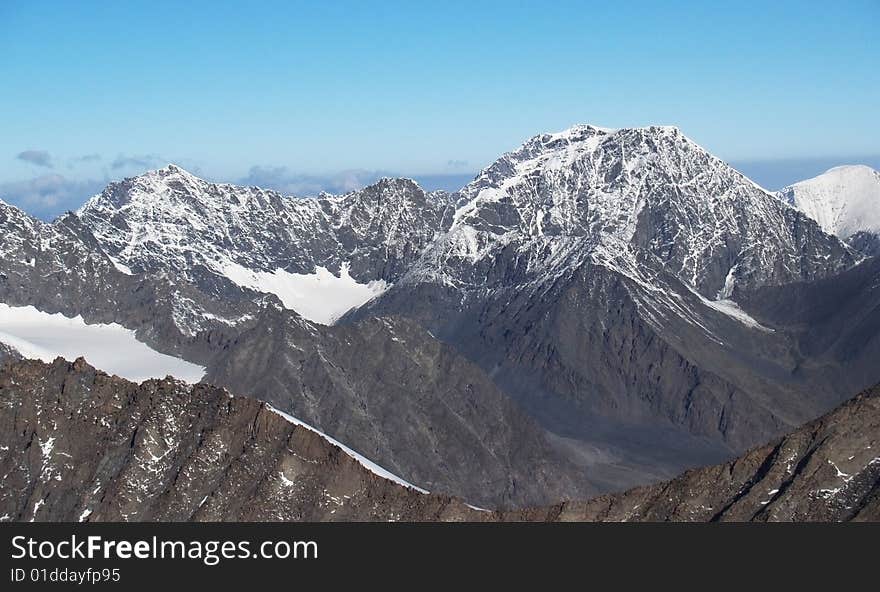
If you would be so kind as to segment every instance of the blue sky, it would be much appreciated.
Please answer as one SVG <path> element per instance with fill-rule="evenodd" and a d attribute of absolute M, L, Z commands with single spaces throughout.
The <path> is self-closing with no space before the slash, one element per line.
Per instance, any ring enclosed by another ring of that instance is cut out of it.
<path fill-rule="evenodd" d="M 675 3 L 635 2 L 276 2 L 53 2 L 2 0 L 0 4 L 0 196 L 44 217 L 76 205 L 105 182 L 174 161 L 212 180 L 261 180 L 287 189 L 342 188 L 384 172 L 440 179 L 461 179 L 532 135 L 582 122 L 614 127 L 672 123 L 720 157 L 736 162 L 878 162 L 880 130 L 879 1 L 845 2 L 679 2 Z"/>

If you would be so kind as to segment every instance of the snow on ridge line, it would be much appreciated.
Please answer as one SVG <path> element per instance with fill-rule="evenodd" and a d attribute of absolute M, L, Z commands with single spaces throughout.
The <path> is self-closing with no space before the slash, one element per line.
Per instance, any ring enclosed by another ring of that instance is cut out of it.
<path fill-rule="evenodd" d="M 365 468 L 378 476 L 392 481 L 398 484 L 416 491 L 423 494 L 428 494 L 428 491 L 412 484 L 384 468 L 321 431 L 293 416 L 279 410 L 270 404 L 265 403 L 269 410 L 296 425 L 301 426 L 315 433 L 341 449 L 347 454 L 357 461 Z"/>
<path fill-rule="evenodd" d="M 775 332 L 774 330 L 761 324 L 738 305 L 735 301 L 728 299 L 710 300 L 700 295 L 700 298 L 705 305 L 732 318 L 745 325 L 765 332 Z"/>
<path fill-rule="evenodd" d="M 103 371 L 138 383 L 151 378 L 164 378 L 169 375 L 189 383 L 198 383 L 206 373 L 206 368 L 173 356 L 158 352 L 137 339 L 134 332 L 116 323 L 106 324 L 87 324 L 80 315 L 71 318 L 59 313 L 46 313 L 32 306 L 14 307 L 0 302 L 0 341 L 14 348 L 24 357 L 50 362 L 59 357 L 72 360 L 82 356 L 93 366 Z"/>
<path fill-rule="evenodd" d="M 285 308 L 293 310 L 307 320 L 324 325 L 332 325 L 339 318 L 351 309 L 359 307 L 385 292 L 390 286 L 383 280 L 375 280 L 365 284 L 358 283 L 349 273 L 349 263 L 342 264 L 339 277 L 324 267 L 317 266 L 314 274 L 303 274 L 291 273 L 278 267 L 274 272 L 255 271 L 230 261 L 220 272 L 237 285 L 265 293 L 270 293 L 278 296 Z"/>

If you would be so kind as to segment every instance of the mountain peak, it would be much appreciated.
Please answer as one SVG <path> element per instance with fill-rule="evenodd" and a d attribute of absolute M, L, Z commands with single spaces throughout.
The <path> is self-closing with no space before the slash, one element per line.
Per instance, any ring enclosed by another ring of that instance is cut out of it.
<path fill-rule="evenodd" d="M 382 189 L 405 189 L 422 191 L 422 189 L 418 183 L 418 182 L 411 178 L 405 177 L 381 177 L 381 178 L 367 186 L 362 190 L 359 191 L 367 190 L 371 188 Z"/>
<path fill-rule="evenodd" d="M 532 245 L 530 266 L 544 270 L 543 253 L 548 241 L 554 241 L 552 261 L 562 270 L 589 257 L 604 264 L 621 266 L 615 259 L 626 258 L 625 267 L 637 270 L 636 253 L 649 252 L 693 289 L 706 297 L 715 297 L 728 283 L 743 288 L 764 283 L 782 283 L 815 271 L 801 262 L 802 239 L 795 234 L 778 230 L 791 228 L 792 212 L 769 193 L 694 142 L 673 126 L 650 126 L 610 130 L 591 125 L 578 125 L 562 131 L 534 136 L 517 149 L 500 157 L 461 191 L 445 244 L 436 249 L 439 260 L 455 258 L 470 262 L 491 261 L 511 243 Z M 830 238 L 817 240 L 820 249 L 839 256 L 844 246 Z M 764 262 L 784 259 L 787 266 L 772 270 Z M 571 249 L 564 257 L 560 243 Z"/>
<path fill-rule="evenodd" d="M 558 132 L 539 134 L 530 138 L 517 148 L 506 153 L 486 168 L 462 191 L 467 195 L 488 188 L 505 189 L 524 180 L 549 175 L 582 175 L 591 170 L 594 177 L 604 168 L 608 171 L 590 181 L 605 183 L 622 175 L 627 178 L 640 176 L 655 165 L 671 168 L 670 172 L 684 179 L 699 174 L 702 165 L 720 166 L 724 164 L 686 136 L 675 126 L 654 126 L 611 129 L 588 124 L 579 124 Z"/>
<path fill-rule="evenodd" d="M 182 167 L 173 163 L 169 163 L 164 167 L 157 169 L 148 171 L 138 177 L 155 178 L 155 177 L 164 178 L 177 176 L 201 181 L 203 180 Z"/>
<path fill-rule="evenodd" d="M 814 220 L 827 232 L 846 239 L 860 232 L 880 233 L 880 173 L 868 166 L 859 164 L 834 167 L 815 177 L 798 182 L 779 191 L 779 197 Z"/>

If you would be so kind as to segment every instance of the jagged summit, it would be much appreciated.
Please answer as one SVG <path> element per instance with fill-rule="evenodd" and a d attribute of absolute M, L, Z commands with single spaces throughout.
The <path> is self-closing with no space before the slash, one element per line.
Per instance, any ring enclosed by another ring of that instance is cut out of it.
<path fill-rule="evenodd" d="M 486 285 L 487 266 L 505 249 L 519 251 L 519 264 L 539 283 L 591 257 L 624 268 L 635 268 L 635 252 L 649 252 L 690 286 L 708 298 L 737 287 L 810 278 L 821 269 L 848 263 L 831 237 L 809 239 L 818 228 L 794 232 L 798 215 L 670 125 L 613 129 L 578 124 L 564 131 L 536 135 L 480 172 L 473 181 L 456 194 L 426 193 L 413 179 L 384 178 L 363 189 L 336 196 L 327 194 L 308 199 L 291 199 L 272 190 L 208 182 L 173 164 L 108 186 L 76 213 L 111 257 L 134 272 L 163 271 L 181 274 L 201 285 L 216 283 L 217 276 L 239 282 L 255 273 L 313 274 L 322 267 L 339 276 L 345 267 L 358 282 L 394 282 L 406 275 L 437 278 L 454 285 Z M 250 279 L 244 285 L 263 285 Z"/>
<path fill-rule="evenodd" d="M 410 178 L 383 178 L 364 188 L 341 195 L 324 194 L 314 198 L 294 198 L 272 190 L 208 182 L 173 164 L 111 185 L 90 200 L 76 213 L 110 257 L 135 273 L 168 272 L 183 277 L 213 294 L 223 295 L 238 285 L 282 296 L 291 295 L 286 283 L 304 275 L 362 283 L 394 281 L 420 252 L 441 225 L 443 213 L 448 207 L 449 197 L 438 193 L 435 200 Z"/>
<path fill-rule="evenodd" d="M 505 154 L 481 171 L 462 191 L 467 194 L 479 189 L 500 185 L 511 186 L 524 177 L 553 173 L 558 176 L 567 172 L 583 175 L 586 163 L 602 174 L 604 179 L 590 179 L 591 183 L 613 181 L 622 176 L 624 181 L 645 169 L 656 168 L 667 169 L 672 181 L 698 174 L 701 166 L 725 167 L 725 173 L 736 176 L 753 185 L 750 181 L 704 149 L 673 126 L 652 126 L 614 129 L 585 124 L 580 124 L 559 132 L 539 134 L 530 138 L 517 148 Z"/>
<path fill-rule="evenodd" d="M 253 185 L 247 186 L 223 182 L 209 181 L 172 162 L 161 168 L 149 170 L 141 174 L 109 184 L 102 193 L 91 198 L 76 213 L 80 213 L 101 206 L 100 202 L 112 202 L 113 205 L 122 206 L 131 201 L 131 196 L 161 204 L 163 197 L 184 197 L 206 202 L 215 201 L 217 197 L 234 196 L 245 194 L 269 194 L 303 200 L 341 200 L 350 195 L 355 195 L 370 191 L 377 192 L 392 190 L 425 192 L 416 180 L 406 177 L 383 177 L 362 188 L 338 194 L 323 191 L 316 196 L 304 196 L 286 195 L 274 190 Z"/>

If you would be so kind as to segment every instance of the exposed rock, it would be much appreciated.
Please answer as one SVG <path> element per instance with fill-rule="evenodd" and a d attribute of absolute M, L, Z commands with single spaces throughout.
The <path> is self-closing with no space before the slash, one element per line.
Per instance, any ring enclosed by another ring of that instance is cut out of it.
<path fill-rule="evenodd" d="M 417 485 L 433 491 L 454 494 L 480 506 L 534 505 L 565 497 L 589 495 L 608 490 L 599 475 L 580 468 L 551 446 L 542 429 L 501 392 L 480 368 L 428 334 L 422 327 L 404 319 L 371 319 L 352 325 L 317 329 L 286 310 L 260 318 L 260 324 L 238 338 L 212 363 L 204 380 L 267 401 L 317 427 Z"/>
<path fill-rule="evenodd" d="M 350 455 L 314 431 L 290 421 L 263 402 L 229 395 L 225 390 L 202 385 L 187 385 L 172 379 L 150 380 L 138 385 L 98 372 L 81 360 L 71 363 L 60 359 L 50 365 L 30 360 L 5 365 L 0 373 L 0 518 L 17 521 L 144 521 L 409 520 L 460 519 L 476 513 L 461 502 L 442 496 L 426 495 L 375 474 Z"/>
<path fill-rule="evenodd" d="M 170 378 L 135 384 L 96 371 L 81 359 L 71 363 L 58 359 L 52 365 L 34 361 L 7 362 L 0 371 L 0 519 L 19 521 L 207 521 L 348 520 L 441 521 L 815 521 L 880 520 L 880 385 L 779 440 L 753 450 L 729 463 L 689 471 L 674 480 L 582 502 L 566 502 L 547 507 L 503 512 L 480 511 L 453 498 L 420 492 L 394 477 L 387 478 L 317 432 L 285 417 L 266 404 L 206 385 L 186 385 Z"/>
<path fill-rule="evenodd" d="M 506 520 L 613 521 L 880 521 L 880 385 L 847 402 L 831 413 L 796 430 L 789 435 L 770 444 L 754 449 L 732 462 L 690 471 L 669 482 L 634 489 L 621 494 L 604 496 L 585 502 L 571 502 L 544 509 L 507 513 L 500 517 Z"/>

